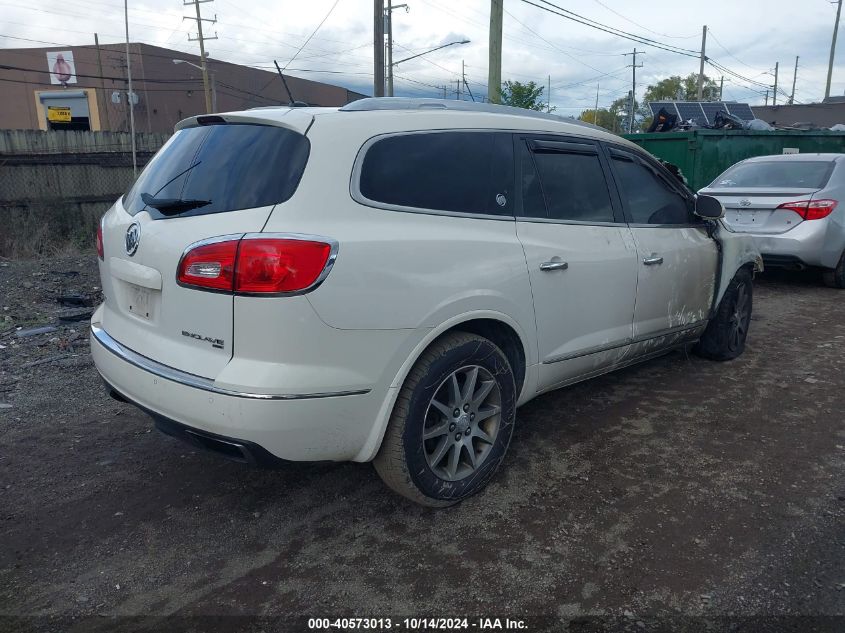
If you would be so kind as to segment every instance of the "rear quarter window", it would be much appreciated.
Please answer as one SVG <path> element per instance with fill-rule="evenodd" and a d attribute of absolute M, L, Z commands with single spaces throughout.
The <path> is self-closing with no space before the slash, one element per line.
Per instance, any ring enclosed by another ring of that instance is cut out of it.
<path fill-rule="evenodd" d="M 381 138 L 372 143 L 367 149 L 360 167 L 359 190 L 365 200 L 402 208 L 474 214 L 501 215 L 513 215 L 512 185 L 513 179 L 512 139 L 510 134 L 495 132 L 460 132 L 409 133 Z"/>
<path fill-rule="evenodd" d="M 145 209 L 155 218 L 193 216 L 273 205 L 288 200 L 296 190 L 308 160 L 310 144 L 305 136 L 287 129 L 268 125 L 229 124 L 194 127 L 178 130 L 149 163 L 123 200 L 124 207 L 132 216 Z M 209 201 L 202 206 L 178 213 L 169 212 L 165 215 L 144 203 L 141 196 L 145 193 L 156 198 Z"/>

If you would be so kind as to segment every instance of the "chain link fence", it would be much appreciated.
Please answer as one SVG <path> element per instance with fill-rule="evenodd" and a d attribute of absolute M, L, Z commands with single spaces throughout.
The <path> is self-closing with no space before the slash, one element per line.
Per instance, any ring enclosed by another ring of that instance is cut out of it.
<path fill-rule="evenodd" d="M 8 131 L 0 131 L 0 257 L 36 257 L 69 248 L 92 249 L 98 219 L 134 182 L 130 135 L 123 133 L 101 132 L 29 131 Z M 139 171 L 166 140 L 167 134 L 138 134 L 136 155 Z"/>

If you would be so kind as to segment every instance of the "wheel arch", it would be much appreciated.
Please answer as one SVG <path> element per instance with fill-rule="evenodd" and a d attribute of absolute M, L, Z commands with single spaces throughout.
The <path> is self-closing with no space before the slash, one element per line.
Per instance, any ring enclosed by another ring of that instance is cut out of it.
<path fill-rule="evenodd" d="M 396 374 L 388 390 L 368 438 L 353 461 L 360 462 L 373 460 L 380 447 L 399 391 L 411 369 L 423 353 L 437 340 L 447 334 L 458 331 L 473 333 L 488 339 L 499 347 L 511 363 L 519 401 L 521 400 L 524 390 L 534 383 L 528 369 L 535 362 L 536 348 L 529 347 L 527 335 L 513 318 L 501 312 L 484 311 L 455 317 L 428 331 L 426 335 L 414 348 Z"/>

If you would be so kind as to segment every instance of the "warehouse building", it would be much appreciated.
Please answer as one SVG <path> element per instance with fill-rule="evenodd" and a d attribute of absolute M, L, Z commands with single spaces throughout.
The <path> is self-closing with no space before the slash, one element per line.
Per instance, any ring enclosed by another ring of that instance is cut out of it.
<path fill-rule="evenodd" d="M 16 49 L 0 49 L 0 83 L 4 97 L 0 102 L 0 129 L 60 129 L 129 131 L 129 102 L 133 101 L 136 130 L 140 132 L 170 132 L 178 121 L 186 117 L 207 112 L 199 56 L 141 43 L 131 43 L 130 55 L 133 90 L 129 96 L 126 60 L 126 44 L 118 44 Z M 340 106 L 365 96 L 342 87 L 285 75 L 286 87 L 276 71 L 258 69 L 207 58 L 211 110 L 220 112 L 290 103 L 291 97 L 296 101 L 318 106 Z"/>

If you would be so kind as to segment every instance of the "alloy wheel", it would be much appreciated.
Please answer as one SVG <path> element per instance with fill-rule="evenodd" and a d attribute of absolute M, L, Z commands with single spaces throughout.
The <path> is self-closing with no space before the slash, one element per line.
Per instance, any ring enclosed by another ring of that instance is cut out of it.
<path fill-rule="evenodd" d="M 479 365 L 463 366 L 451 373 L 439 386 L 431 399 L 426 412 L 422 435 L 426 460 L 433 473 L 440 478 L 449 481 L 461 480 L 475 473 L 485 461 L 498 436 L 501 423 L 501 394 L 498 384 L 489 371 Z"/>

